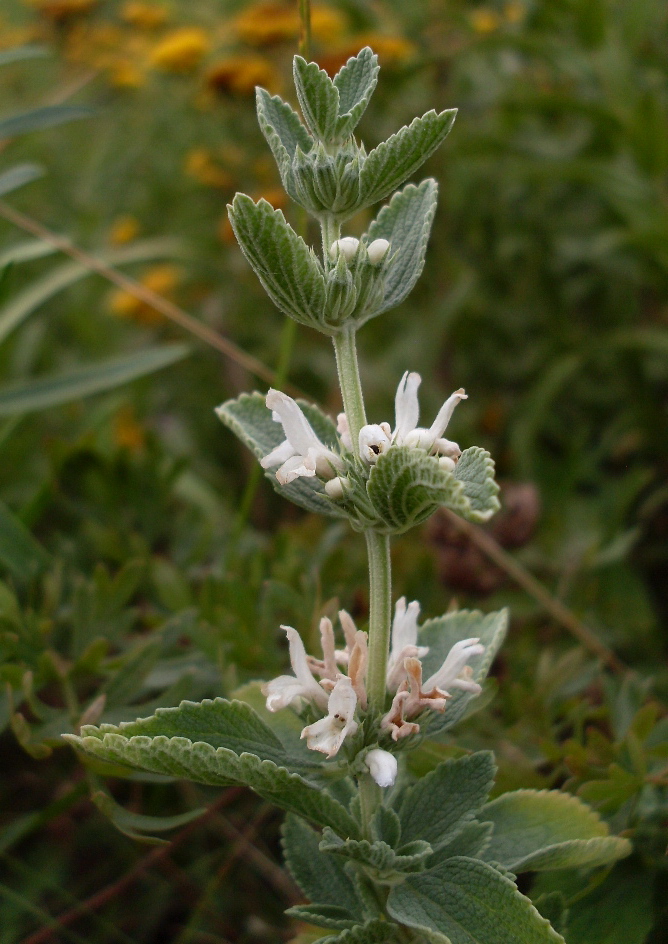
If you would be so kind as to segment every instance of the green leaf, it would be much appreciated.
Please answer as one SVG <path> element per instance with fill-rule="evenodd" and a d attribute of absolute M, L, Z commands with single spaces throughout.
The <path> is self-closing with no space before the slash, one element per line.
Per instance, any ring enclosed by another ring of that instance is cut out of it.
<path fill-rule="evenodd" d="M 296 812 L 322 826 L 329 826 L 343 835 L 357 837 L 359 830 L 357 823 L 344 807 L 326 792 L 280 764 L 289 760 L 280 741 L 247 705 L 219 698 L 200 703 L 183 702 L 179 708 L 159 709 L 153 717 L 119 725 L 83 726 L 80 736 L 62 735 L 75 747 L 101 760 L 217 786 L 246 785 L 264 798 L 289 811 Z"/>
<path fill-rule="evenodd" d="M 361 172 L 361 184 L 362 202 L 359 207 L 368 206 L 385 198 L 392 193 L 425 162 L 442 142 L 450 131 L 455 120 L 457 109 L 450 109 L 438 114 L 433 110 L 418 118 L 372 150 L 365 162 Z"/>
<path fill-rule="evenodd" d="M 278 96 L 272 96 L 265 90 L 258 87 L 256 93 L 257 114 L 260 127 L 271 149 L 279 169 L 283 185 L 293 199 L 295 198 L 290 169 L 297 147 L 304 153 L 308 153 L 315 143 L 291 106 Z"/>
<path fill-rule="evenodd" d="M 173 364 L 189 355 L 191 348 L 181 344 L 170 344 L 146 349 L 138 353 L 110 359 L 75 368 L 65 373 L 35 378 L 0 388 L 0 416 L 16 415 L 53 407 L 112 389 Z"/>
<path fill-rule="evenodd" d="M 483 854 L 489 844 L 493 831 L 493 825 L 488 822 L 480 822 L 474 820 L 469 822 L 450 840 L 441 847 L 438 852 L 438 860 L 441 861 L 446 858 L 457 856 L 465 856 L 471 858 L 483 858 Z"/>
<path fill-rule="evenodd" d="M 108 818 L 119 831 L 130 838 L 150 845 L 167 844 L 168 841 L 151 834 L 155 833 L 168 832 L 186 825 L 206 812 L 205 808 L 196 809 L 182 814 L 171 816 L 155 816 L 136 814 L 128 811 L 118 804 L 106 791 L 99 789 L 92 794 L 91 798 L 99 810 Z"/>
<path fill-rule="evenodd" d="M 0 196 L 3 196 L 44 175 L 44 170 L 39 165 L 28 163 L 24 163 L 11 168 L 0 175 Z"/>
<path fill-rule="evenodd" d="M 351 134 L 361 118 L 375 89 L 379 72 L 378 59 L 369 46 L 362 48 L 356 57 L 351 57 L 335 76 L 333 83 L 339 94 L 339 116 L 336 128 L 337 138 L 341 139 L 347 137 Z"/>
<path fill-rule="evenodd" d="M 68 263 L 53 269 L 45 276 L 31 283 L 0 310 L 0 343 L 4 340 L 10 332 L 20 325 L 31 313 L 59 292 L 83 278 L 96 274 L 88 267 L 79 263 Z M 142 241 L 131 246 L 99 254 L 98 259 L 111 265 L 127 264 L 182 254 L 182 247 L 178 241 L 160 238 Z"/>
<path fill-rule="evenodd" d="M 494 781 L 495 765 L 492 753 L 484 751 L 460 758 L 444 761 L 403 794 L 398 812 L 401 823 L 402 841 L 425 840 L 436 851 L 449 842 L 473 819 L 486 800 Z"/>
<path fill-rule="evenodd" d="M 298 100 L 307 126 L 311 133 L 325 144 L 333 142 L 336 138 L 337 124 L 339 113 L 339 92 L 325 71 L 320 69 L 316 62 L 307 63 L 301 56 L 296 55 L 293 64 L 293 74 Z"/>
<path fill-rule="evenodd" d="M 4 503 L 0 502 L 0 565 L 8 570 L 17 578 L 21 580 L 29 579 L 37 575 L 48 566 L 51 561 L 50 556 L 40 543 L 36 540 L 18 517 L 10 511 Z"/>
<path fill-rule="evenodd" d="M 335 936 L 327 936 L 317 940 L 313 944 L 401 944 L 405 939 L 395 925 L 380 919 L 374 919 Z"/>
<path fill-rule="evenodd" d="M 346 909 L 338 905 L 316 903 L 308 905 L 294 906 L 286 910 L 286 914 L 294 918 L 320 927 L 338 930 L 354 928 L 357 922 L 350 918 Z"/>
<path fill-rule="evenodd" d="M 272 420 L 271 411 L 267 409 L 264 397 L 256 392 L 252 394 L 243 394 L 235 400 L 228 401 L 217 408 L 216 412 L 221 421 L 250 449 L 259 461 L 284 440 L 282 426 Z M 315 477 L 307 478 L 301 477 L 286 486 L 279 485 L 274 471 L 270 470 L 265 474 L 277 492 L 306 510 L 337 518 L 345 517 L 345 513 L 325 496 L 323 483 Z M 338 440 L 336 429 L 332 421 L 313 406 L 302 401 L 297 401 L 320 440 L 330 446 L 335 447 Z"/>
<path fill-rule="evenodd" d="M 431 929 L 445 934 L 452 944 L 563 944 L 563 938 L 554 931 L 526 897 L 520 894 L 513 882 L 486 863 L 464 857 L 457 857 L 447 860 L 429 872 L 407 877 L 404 883 L 391 890 L 387 904 L 389 914 L 402 923 L 417 929 Z"/>
<path fill-rule="evenodd" d="M 425 679 L 436 672 L 444 662 L 450 650 L 455 643 L 467 638 L 478 637 L 485 648 L 485 653 L 470 658 L 469 663 L 473 671 L 473 681 L 482 684 L 505 637 L 508 621 L 507 609 L 485 615 L 479 611 L 460 610 L 425 622 L 420 631 L 420 645 L 429 646 L 429 652 L 422 661 Z M 462 719 L 471 701 L 477 696 L 460 690 L 454 690 L 443 714 L 429 713 L 428 736 L 434 736 L 446 731 Z"/>
<path fill-rule="evenodd" d="M 480 447 L 472 447 L 463 451 L 453 473 L 456 480 L 462 483 L 463 491 L 468 503 L 468 508 L 457 512 L 469 521 L 480 522 L 487 521 L 500 507 L 498 496 L 499 488 L 494 478 L 495 470 L 495 465 L 489 453 Z"/>
<path fill-rule="evenodd" d="M 389 204 L 382 208 L 376 219 L 371 225 L 368 234 L 368 242 L 381 238 L 390 241 L 390 254 L 396 255 L 389 265 L 385 280 L 385 290 L 382 303 L 369 317 L 379 314 L 400 304 L 412 290 L 423 269 L 427 245 L 437 203 L 438 188 L 434 179 L 427 179 L 418 186 L 410 184 L 394 195 Z"/>
<path fill-rule="evenodd" d="M 525 789 L 504 794 L 484 807 L 480 815 L 494 824 L 494 834 L 485 854 L 486 861 L 495 861 L 515 872 L 598 866 L 608 864 L 629 854 L 633 848 L 628 840 L 609 835 L 609 828 L 594 811 L 572 795 L 555 791 L 540 791 Z"/>
<path fill-rule="evenodd" d="M 43 58 L 49 55 L 49 51 L 46 47 L 29 44 L 12 48 L 2 50 L 0 53 L 0 67 L 17 62 L 35 58 Z"/>
<path fill-rule="evenodd" d="M 0 120 L 0 140 L 12 138 L 22 134 L 51 127 L 74 120 L 90 117 L 93 112 L 91 108 L 80 106 L 45 106 Z"/>
<path fill-rule="evenodd" d="M 383 882 L 390 880 L 398 873 L 411 873 L 425 870 L 432 849 L 428 842 L 418 840 L 407 843 L 396 851 L 386 843 L 378 840 L 373 842 L 366 840 L 343 840 L 325 828 L 320 846 L 322 852 L 340 856 L 363 865 L 374 872 L 377 880 Z"/>
<path fill-rule="evenodd" d="M 326 299 L 326 284 L 322 268 L 314 253 L 287 223 L 282 212 L 274 208 L 263 198 L 257 204 L 249 197 L 238 192 L 228 209 L 230 221 L 240 247 L 270 298 L 281 311 L 298 322 L 325 331 L 323 319 Z"/>
<path fill-rule="evenodd" d="M 374 838 L 382 841 L 386 843 L 394 849 L 397 849 L 401 840 L 401 826 L 399 818 L 394 810 L 387 806 L 380 805 L 375 814 L 372 823 L 372 831 Z"/>
<path fill-rule="evenodd" d="M 450 507 L 467 507 L 462 488 L 452 474 L 440 468 L 437 460 L 422 450 L 399 446 L 394 446 L 381 456 L 371 470 L 367 487 L 367 492 L 382 523 L 389 531 L 399 534 L 423 522 L 435 512 L 441 504 Z"/>
<path fill-rule="evenodd" d="M 320 836 L 298 816 L 288 815 L 282 827 L 282 844 L 286 865 L 290 873 L 307 898 L 312 901 L 342 907 L 352 919 L 362 920 L 363 911 L 362 904 L 351 880 L 344 870 L 343 864 L 335 857 L 321 851 L 319 847 Z"/>
<path fill-rule="evenodd" d="M 540 895 L 538 898 L 533 899 L 534 905 L 541 915 L 547 919 L 555 930 L 562 935 L 566 934 L 568 918 L 568 912 L 565 899 L 561 892 L 556 891 Z"/>
<path fill-rule="evenodd" d="M 0 254 L 0 270 L 8 265 L 26 262 L 45 257 L 53 254 L 57 251 L 55 247 L 42 240 L 36 239 L 30 239 L 16 244 L 8 248 Z"/>

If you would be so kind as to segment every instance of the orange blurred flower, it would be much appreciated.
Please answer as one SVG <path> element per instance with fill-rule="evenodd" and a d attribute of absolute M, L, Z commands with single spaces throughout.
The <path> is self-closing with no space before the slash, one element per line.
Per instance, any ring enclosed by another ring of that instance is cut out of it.
<path fill-rule="evenodd" d="M 141 451 L 145 444 L 146 437 L 144 428 L 138 423 L 134 411 L 131 406 L 125 406 L 119 410 L 114 419 L 113 430 L 113 438 L 116 445 L 121 448 L 127 450 L 132 453 L 137 453 Z"/>
<path fill-rule="evenodd" d="M 300 22 L 297 5 L 294 1 L 290 3 L 272 2 L 256 3 L 239 13 L 233 22 L 239 38 L 247 44 L 260 47 L 295 40 L 299 34 Z M 344 32 L 346 27 L 346 19 L 337 9 L 324 5 L 314 5 L 311 10 L 311 30 L 314 38 L 323 41 L 337 40 Z"/>
<path fill-rule="evenodd" d="M 209 51 L 210 43 L 208 36 L 203 29 L 195 27 L 185 27 L 170 32 L 156 44 L 150 54 L 150 62 L 154 67 L 173 72 L 184 73 L 194 70 Z"/>
<path fill-rule="evenodd" d="M 470 16 L 470 22 L 475 32 L 482 34 L 487 34 L 493 32 L 498 29 L 501 24 L 501 18 L 495 10 L 486 8 L 481 8 L 472 12 Z"/>
<path fill-rule="evenodd" d="M 279 77 L 272 63 L 263 57 L 252 55 L 238 55 L 219 60 L 209 69 L 206 75 L 206 84 L 211 90 L 239 95 L 251 95 L 257 85 L 262 85 L 272 91 L 279 85 Z"/>
<path fill-rule="evenodd" d="M 163 6 L 151 3 L 135 2 L 129 2 L 124 3 L 120 15 L 122 20 L 131 25 L 137 28 L 151 30 L 163 25 L 168 20 L 169 16 L 167 9 Z"/>
<path fill-rule="evenodd" d="M 516 2 L 516 0 L 512 0 L 504 5 L 504 16 L 507 22 L 513 24 L 521 22 L 526 13 L 526 9 L 523 3 Z"/>
<path fill-rule="evenodd" d="M 116 219 L 112 224 L 109 234 L 109 242 L 113 245 L 117 246 L 124 245 L 134 240 L 138 236 L 140 229 L 139 223 L 135 217 L 129 216 L 123 216 Z"/>
<path fill-rule="evenodd" d="M 318 61 L 321 67 L 331 76 L 335 75 L 351 56 L 355 56 L 364 46 L 370 46 L 377 55 L 382 66 L 389 67 L 400 65 L 414 57 L 417 53 L 417 47 L 410 41 L 402 37 L 369 32 L 357 35 L 344 45 L 328 54 L 318 57 Z"/>
<path fill-rule="evenodd" d="M 118 290 L 112 294 L 109 303 L 110 311 L 117 316 L 134 320 L 141 324 L 152 325 L 162 321 L 163 316 L 150 305 L 129 292 L 124 290 Z M 170 298 L 181 279 L 181 272 L 178 267 L 168 264 L 158 264 L 146 271 L 140 280 L 140 285 L 164 297 Z"/>
<path fill-rule="evenodd" d="M 221 189 L 230 189 L 233 185 L 233 179 L 225 170 L 216 163 L 210 151 L 205 148 L 197 148 L 187 152 L 185 163 L 185 173 L 205 186 L 213 187 Z"/>
<path fill-rule="evenodd" d="M 72 16 L 88 13 L 97 5 L 98 0 L 28 0 L 28 4 L 36 9 L 37 12 L 50 19 L 58 21 L 64 20 Z"/>

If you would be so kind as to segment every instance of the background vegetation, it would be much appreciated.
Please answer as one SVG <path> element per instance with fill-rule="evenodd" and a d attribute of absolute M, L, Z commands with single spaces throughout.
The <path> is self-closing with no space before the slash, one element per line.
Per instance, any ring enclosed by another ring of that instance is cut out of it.
<path fill-rule="evenodd" d="M 264 196 L 301 226 L 298 208 L 288 206 L 254 116 L 253 89 L 257 83 L 288 95 L 298 27 L 296 3 L 219 0 L 5 0 L 0 11 L 0 218 L 0 577 L 1 866 L 0 944 L 58 942 L 252 942 L 315 939 L 280 916 L 298 894 L 280 868 L 279 815 L 237 789 L 222 793 L 139 774 L 129 781 L 83 765 L 58 737 L 83 721 L 132 719 L 183 699 L 230 694 L 252 679 L 275 675 L 286 662 L 279 622 L 315 632 L 320 615 L 344 604 L 362 623 L 366 615 L 365 560 L 358 537 L 279 501 L 214 415 L 213 406 L 244 389 L 265 388 L 274 371 L 336 414 L 334 362 L 325 338 L 283 324 L 233 243 L 224 207 L 237 189 Z M 315 57 L 332 72 L 367 42 L 381 55 L 381 83 L 359 130 L 371 145 L 429 107 L 461 109 L 454 131 L 427 168 L 440 182 L 440 203 L 424 276 L 404 306 L 369 325 L 360 337 L 371 417 L 386 418 L 399 374 L 420 365 L 425 416 L 455 387 L 465 386 L 470 398 L 455 416 L 454 438 L 492 451 L 504 486 L 504 509 L 487 530 L 460 527 L 445 515 L 396 543 L 396 583 L 432 617 L 452 600 L 486 610 L 509 604 L 513 623 L 492 684 L 454 742 L 425 745 L 414 761 L 427 768 L 446 755 L 484 746 L 495 749 L 500 769 L 497 789 L 551 786 L 580 794 L 635 843 L 636 854 L 606 873 L 535 880 L 522 889 L 534 896 L 561 890 L 570 906 L 568 944 L 658 944 L 665 939 L 668 823 L 668 542 L 668 10 L 660 0 L 542 0 L 479 4 L 460 0 L 331 0 L 313 10 Z M 68 257 L 48 233 L 62 235 L 96 259 Z M 22 168 L 27 183 L 9 195 L 6 174 Z M 140 845 L 165 834 L 172 845 Z"/>

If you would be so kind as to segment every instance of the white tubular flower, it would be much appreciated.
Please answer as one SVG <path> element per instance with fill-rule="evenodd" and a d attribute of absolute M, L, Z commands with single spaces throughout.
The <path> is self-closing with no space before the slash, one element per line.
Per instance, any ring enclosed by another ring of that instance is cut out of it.
<path fill-rule="evenodd" d="M 359 240 L 353 237 L 343 237 L 333 242 L 330 247 L 329 254 L 331 260 L 335 262 L 339 255 L 343 256 L 346 262 L 351 262 L 357 254 L 359 246 Z"/>
<path fill-rule="evenodd" d="M 395 418 L 396 424 L 392 439 L 393 444 L 406 446 L 412 448 L 421 448 L 455 460 L 462 454 L 457 443 L 442 438 L 457 404 L 467 397 L 463 389 L 456 391 L 444 403 L 432 425 L 429 429 L 417 427 L 419 413 L 418 390 L 421 381 L 420 374 L 406 372 L 399 383 L 395 399 Z"/>
<path fill-rule="evenodd" d="M 351 484 L 347 478 L 337 476 L 325 483 L 324 489 L 329 498 L 335 501 L 343 499 L 346 488 Z"/>
<path fill-rule="evenodd" d="M 343 412 L 337 415 L 337 431 L 340 437 L 341 442 L 345 449 L 349 451 L 353 451 L 353 445 L 348 422 L 345 412 Z"/>
<path fill-rule="evenodd" d="M 482 690 L 479 684 L 471 680 L 470 676 L 472 671 L 467 664 L 471 657 L 484 653 L 485 648 L 479 641 L 478 637 L 458 641 L 451 649 L 443 664 L 423 685 L 423 689 L 428 692 L 435 688 L 445 692 L 453 688 L 462 690 L 478 695 Z"/>
<path fill-rule="evenodd" d="M 266 406 L 273 411 L 274 419 L 282 424 L 287 439 L 261 460 L 262 467 L 266 469 L 279 465 L 275 475 L 281 485 L 286 485 L 301 476 L 312 477 L 316 475 L 327 480 L 333 478 L 343 467 L 342 460 L 328 447 L 320 441 L 298 404 L 292 398 L 277 390 L 270 389 L 266 398 Z"/>
<path fill-rule="evenodd" d="M 409 682 L 410 692 L 408 699 L 404 702 L 403 709 L 406 718 L 410 718 L 418 714 L 425 708 L 441 712 L 445 711 L 447 699 L 452 696 L 436 687 L 427 692 L 423 690 L 422 679 L 422 665 L 418 658 L 407 658 L 404 663 Z"/>
<path fill-rule="evenodd" d="M 406 682 L 404 681 L 395 695 L 390 709 L 387 713 L 381 720 L 381 730 L 390 732 L 393 740 L 397 741 L 401 738 L 408 736 L 419 731 L 419 725 L 414 722 L 406 721 L 404 712 L 405 706 L 410 696 Z"/>
<path fill-rule="evenodd" d="M 359 434 L 359 443 L 360 457 L 369 464 L 374 465 L 377 461 L 379 456 L 387 452 L 391 444 L 391 430 L 388 423 L 383 423 L 379 425 L 374 424 L 363 426 Z"/>
<path fill-rule="evenodd" d="M 358 725 L 354 718 L 355 709 L 357 704 L 357 696 L 352 686 L 351 679 L 343 675 L 336 683 L 329 697 L 327 708 L 327 716 L 304 728 L 301 734 L 301 738 L 306 738 L 308 748 L 324 753 L 330 758 L 337 753 L 348 735 L 352 735 L 357 731 Z"/>
<path fill-rule="evenodd" d="M 371 264 L 376 265 L 381 262 L 387 253 L 390 243 L 385 239 L 381 238 L 373 241 L 371 243 L 367 248 L 368 257 Z"/>
<path fill-rule="evenodd" d="M 362 710 L 366 710 L 367 706 L 367 695 L 365 682 L 367 673 L 368 657 L 367 634 L 361 631 L 357 631 L 354 645 L 350 654 L 348 665 L 348 674 Z"/>
<path fill-rule="evenodd" d="M 418 625 L 417 625 L 420 609 L 419 601 L 414 601 L 407 605 L 405 597 L 400 597 L 395 606 L 395 613 L 392 626 L 391 647 L 387 672 L 387 686 L 390 692 L 395 692 L 406 676 L 404 660 L 411 657 L 422 658 L 427 655 L 429 648 L 417 646 Z"/>
<path fill-rule="evenodd" d="M 381 749 L 373 749 L 366 754 L 364 761 L 370 772 L 372 777 L 379 786 L 384 788 L 391 787 L 396 780 L 398 765 L 396 757 L 389 752 Z"/>
<path fill-rule="evenodd" d="M 262 693 L 267 698 L 266 706 L 269 711 L 275 712 L 290 705 L 296 698 L 303 697 L 312 701 L 321 709 L 325 709 L 328 702 L 327 695 L 313 676 L 308 664 L 308 660 L 303 643 L 299 634 L 294 628 L 287 626 L 282 626 L 288 636 L 290 660 L 294 676 L 281 676 L 270 681 L 262 686 Z"/>

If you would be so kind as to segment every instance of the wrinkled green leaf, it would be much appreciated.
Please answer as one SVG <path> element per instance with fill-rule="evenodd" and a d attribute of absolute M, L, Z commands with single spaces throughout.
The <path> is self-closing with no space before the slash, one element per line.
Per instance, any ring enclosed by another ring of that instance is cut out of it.
<path fill-rule="evenodd" d="M 258 87 L 256 94 L 257 115 L 260 127 L 269 145 L 278 167 L 284 187 L 292 198 L 295 199 L 295 192 L 292 183 L 290 168 L 297 146 L 303 153 L 308 153 L 315 143 L 301 122 L 296 112 L 278 96 L 272 96 L 265 90 Z"/>
<path fill-rule="evenodd" d="M 397 920 L 415 929 L 430 929 L 444 933 L 453 944 L 563 944 L 563 939 L 538 912 L 527 898 L 520 894 L 513 882 L 486 863 L 463 856 L 446 860 L 431 871 L 407 877 L 404 883 L 392 889 L 387 904 L 388 912 Z"/>
<path fill-rule="evenodd" d="M 574 796 L 556 791 L 540 791 L 525 789 L 504 794 L 486 805 L 481 812 L 481 817 L 494 824 L 494 833 L 485 854 L 485 860 L 497 862 L 515 872 L 598 866 L 610 863 L 629 854 L 632 847 L 628 840 L 609 835 L 609 828 L 594 811 Z"/>
<path fill-rule="evenodd" d="M 351 919 L 346 909 L 336 905 L 315 903 L 308 905 L 294 906 L 286 910 L 286 914 L 298 920 L 310 923 L 319 927 L 337 930 L 354 928 L 358 922 Z"/>
<path fill-rule="evenodd" d="M 480 447 L 472 447 L 463 451 L 453 473 L 456 480 L 462 483 L 464 495 L 468 503 L 468 508 L 458 513 L 468 520 L 476 522 L 485 522 L 500 508 L 498 497 L 499 488 L 494 478 L 495 472 L 495 465 L 489 453 Z"/>
<path fill-rule="evenodd" d="M 403 938 L 396 926 L 380 919 L 374 919 L 334 936 L 328 936 L 317 940 L 313 944 L 401 944 Z"/>
<path fill-rule="evenodd" d="M 337 137 L 341 139 L 351 135 L 365 111 L 377 82 L 379 69 L 377 57 L 367 45 L 355 57 L 351 57 L 334 78 L 333 83 L 339 94 L 339 116 L 336 129 Z"/>
<path fill-rule="evenodd" d="M 410 873 L 425 870 L 432 849 L 428 842 L 417 840 L 405 844 L 396 851 L 384 841 L 352 840 L 343 840 L 325 828 L 319 850 L 365 865 L 376 872 L 378 880 L 382 881 L 396 873 Z"/>
<path fill-rule="evenodd" d="M 293 74 L 298 100 L 307 126 L 313 135 L 325 143 L 330 143 L 336 139 L 337 125 L 339 113 L 339 92 L 325 71 L 319 68 L 318 64 L 314 62 L 307 63 L 301 56 L 295 56 L 293 63 Z"/>
<path fill-rule="evenodd" d="M 456 109 L 450 109 L 438 114 L 433 110 L 418 118 L 372 150 L 368 156 L 361 172 L 362 206 L 369 206 L 387 197 L 392 193 L 425 162 L 443 141 L 451 129 L 456 116 Z"/>
<path fill-rule="evenodd" d="M 282 425 L 274 422 L 261 393 L 242 394 L 237 400 L 228 401 L 217 408 L 216 412 L 221 421 L 237 435 L 259 460 L 284 440 Z M 267 470 L 266 475 L 276 491 L 306 510 L 337 518 L 345 517 L 345 513 L 325 496 L 323 483 L 315 477 L 308 478 L 302 477 L 286 486 L 281 486 L 276 479 L 275 470 Z M 320 440 L 330 446 L 335 446 L 338 439 L 333 422 L 312 405 L 299 401 L 300 406 Z"/>

